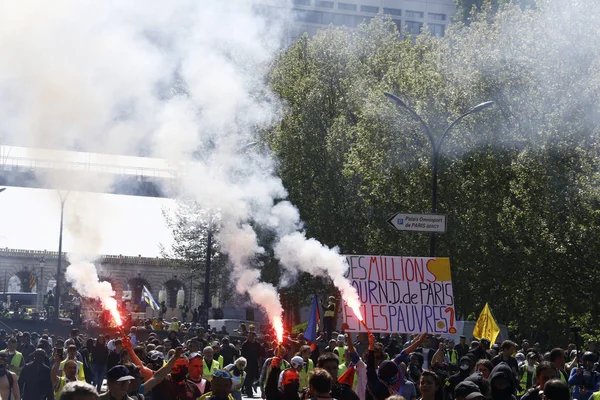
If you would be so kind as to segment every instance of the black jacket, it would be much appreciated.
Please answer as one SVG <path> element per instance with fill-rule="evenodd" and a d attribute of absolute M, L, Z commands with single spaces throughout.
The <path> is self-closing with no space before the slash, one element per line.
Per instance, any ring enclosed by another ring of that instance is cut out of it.
<path fill-rule="evenodd" d="M 51 378 L 51 371 L 49 367 L 40 362 L 35 362 L 35 361 L 26 364 L 22 370 L 18 379 L 18 383 L 21 393 L 21 398 L 24 400 L 37 400 L 44 399 L 53 400 L 53 388 Z"/>
<path fill-rule="evenodd" d="M 489 379 L 491 387 L 492 395 L 492 400 L 516 400 L 516 397 L 514 396 L 516 389 L 514 382 L 514 378 L 511 369 L 506 363 L 502 362 L 495 367 L 490 374 Z M 500 379 L 505 380 L 507 384 L 506 388 L 501 390 L 495 387 L 495 381 Z"/>

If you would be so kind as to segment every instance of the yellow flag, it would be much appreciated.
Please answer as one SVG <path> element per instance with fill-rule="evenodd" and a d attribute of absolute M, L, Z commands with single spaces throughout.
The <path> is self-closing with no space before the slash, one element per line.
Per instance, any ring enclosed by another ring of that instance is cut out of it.
<path fill-rule="evenodd" d="M 473 332 L 473 336 L 478 339 L 486 338 L 493 344 L 500 332 L 500 330 L 495 320 L 494 319 L 490 309 L 488 303 L 486 303 L 476 323 L 475 328 Z"/>

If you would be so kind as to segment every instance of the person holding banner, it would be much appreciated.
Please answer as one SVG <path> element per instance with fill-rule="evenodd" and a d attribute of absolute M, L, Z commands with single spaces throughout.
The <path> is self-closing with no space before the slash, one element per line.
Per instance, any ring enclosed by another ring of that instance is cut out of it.
<path fill-rule="evenodd" d="M 334 329 L 334 322 L 336 310 L 336 300 L 335 296 L 329 296 L 328 300 L 329 300 L 327 306 L 324 306 L 324 311 L 325 311 L 323 320 L 324 328 L 326 333 L 326 337 L 328 341 L 332 339 L 332 333 Z"/>

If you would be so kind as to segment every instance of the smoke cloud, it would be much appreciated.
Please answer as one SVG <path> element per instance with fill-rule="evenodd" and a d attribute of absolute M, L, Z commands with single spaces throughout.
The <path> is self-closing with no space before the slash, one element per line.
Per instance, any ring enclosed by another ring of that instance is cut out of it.
<path fill-rule="evenodd" d="M 330 249 L 304 236 L 298 210 L 285 200 L 287 193 L 276 173 L 275 163 L 268 152 L 248 148 L 259 129 L 266 129 L 279 119 L 281 106 L 264 79 L 270 63 L 281 45 L 284 31 L 280 14 L 268 18 L 258 13 L 250 0 L 224 1 L 171 0 L 129 1 L 60 0 L 51 3 L 33 0 L 0 5 L 0 118 L 3 122 L 0 135 L 5 143 L 40 148 L 56 148 L 101 153 L 151 156 L 166 160 L 172 168 L 177 195 L 193 199 L 212 214 L 219 225 L 217 240 L 231 262 L 237 291 L 248 294 L 253 302 L 263 307 L 276 327 L 281 326 L 282 309 L 276 288 L 262 281 L 256 257 L 264 252 L 253 228 L 254 224 L 270 228 L 277 234 L 276 255 L 289 275 L 295 276 L 298 270 L 317 275 L 331 277 L 346 299 L 358 296 L 343 276 L 346 265 L 336 249 Z M 100 298 L 112 308 L 113 292 L 108 283 L 100 283 L 91 262 L 101 241 L 96 228 L 112 216 L 109 208 L 80 196 L 72 196 L 65 207 L 68 231 L 76 240 L 67 277 L 83 295 Z M 110 191 L 113 181 L 83 174 L 77 177 L 79 185 L 94 191 Z M 74 178 L 72 173 L 53 170 L 44 176 L 51 186 L 57 187 Z M 287 13 L 284 2 L 277 9 Z"/>

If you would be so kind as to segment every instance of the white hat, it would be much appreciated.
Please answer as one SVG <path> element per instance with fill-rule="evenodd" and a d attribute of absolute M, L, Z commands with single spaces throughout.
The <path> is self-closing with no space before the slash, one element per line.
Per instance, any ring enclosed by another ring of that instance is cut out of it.
<path fill-rule="evenodd" d="M 346 336 L 344 334 L 340 334 L 339 336 L 338 334 L 337 341 L 340 342 L 345 342 L 346 340 Z"/>
<path fill-rule="evenodd" d="M 294 356 L 290 361 L 292 368 L 296 369 L 299 367 L 305 366 L 304 365 L 304 361 L 302 357 L 298 356 Z"/>

